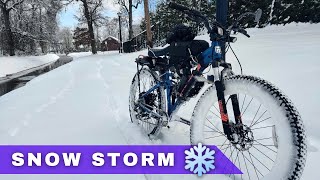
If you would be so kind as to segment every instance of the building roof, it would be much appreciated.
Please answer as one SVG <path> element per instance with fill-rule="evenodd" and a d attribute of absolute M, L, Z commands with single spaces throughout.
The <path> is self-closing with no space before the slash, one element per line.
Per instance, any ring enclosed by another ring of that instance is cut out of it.
<path fill-rule="evenodd" d="M 120 42 L 119 39 L 118 39 L 113 36 L 109 36 L 103 41 L 109 40 L 107 39 L 112 39 L 118 42 Z"/>

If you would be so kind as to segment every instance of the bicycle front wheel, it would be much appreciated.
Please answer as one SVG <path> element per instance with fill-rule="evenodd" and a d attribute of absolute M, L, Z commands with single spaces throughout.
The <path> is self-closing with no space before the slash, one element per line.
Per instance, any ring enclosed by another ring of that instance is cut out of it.
<path fill-rule="evenodd" d="M 242 136 L 237 136 L 236 130 L 238 127 L 233 123 L 229 124 L 233 130 L 236 141 L 229 141 L 223 132 L 217 99 L 215 86 L 210 87 L 202 96 L 198 102 L 193 113 L 191 121 L 191 143 L 196 144 L 200 142 L 204 144 L 218 146 L 222 151 L 243 173 L 242 175 L 228 175 L 232 179 L 241 179 L 245 180 L 262 179 L 268 180 L 270 179 L 289 180 L 300 179 L 305 165 L 307 151 L 305 129 L 299 113 L 290 100 L 277 88 L 267 81 L 251 76 L 236 75 L 229 77 L 224 80 L 225 86 L 225 96 L 227 103 L 227 108 L 230 121 L 235 122 L 233 115 L 232 104 L 230 99 L 230 95 L 237 95 L 243 123 L 241 127 L 245 130 Z"/>

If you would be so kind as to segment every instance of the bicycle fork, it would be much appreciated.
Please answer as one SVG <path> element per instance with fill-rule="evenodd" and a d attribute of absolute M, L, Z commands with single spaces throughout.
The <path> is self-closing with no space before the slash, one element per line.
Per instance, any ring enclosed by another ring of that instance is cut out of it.
<path fill-rule="evenodd" d="M 216 62 L 212 64 L 213 70 L 213 79 L 216 89 L 218 101 L 220 117 L 222 122 L 224 133 L 227 137 L 228 140 L 234 142 L 234 137 L 233 135 L 234 133 L 232 129 L 230 120 L 228 114 L 225 97 L 225 92 L 224 94 L 225 88 L 223 82 L 220 75 L 219 66 L 218 62 Z M 235 119 L 235 123 L 242 129 L 242 123 L 241 114 L 239 106 L 238 98 L 236 94 L 230 96 L 231 102 L 232 100 L 232 105 Z"/>

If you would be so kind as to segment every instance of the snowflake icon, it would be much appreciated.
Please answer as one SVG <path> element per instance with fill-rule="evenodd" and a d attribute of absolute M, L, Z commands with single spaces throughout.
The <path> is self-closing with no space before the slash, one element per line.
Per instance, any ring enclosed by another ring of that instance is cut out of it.
<path fill-rule="evenodd" d="M 186 162 L 185 169 L 189 170 L 195 174 L 197 174 L 199 177 L 205 174 L 211 170 L 215 169 L 214 162 L 214 157 L 215 151 L 208 148 L 200 143 L 199 142 L 198 146 L 195 146 L 189 150 L 187 150 L 185 151 L 186 157 L 185 156 Z"/>

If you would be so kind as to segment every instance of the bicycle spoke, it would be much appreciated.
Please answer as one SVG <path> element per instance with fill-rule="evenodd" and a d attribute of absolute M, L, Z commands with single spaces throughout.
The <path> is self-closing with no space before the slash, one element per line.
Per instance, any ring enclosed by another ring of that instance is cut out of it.
<path fill-rule="evenodd" d="M 249 127 L 251 127 L 251 126 L 253 123 L 261 107 L 261 103 L 256 113 L 255 114 L 255 115 Z"/>
<path fill-rule="evenodd" d="M 251 153 L 250 152 L 248 149 L 248 153 L 252 155 L 252 157 L 253 157 L 262 165 L 267 169 L 270 171 L 270 169 L 257 158 Z"/>
<path fill-rule="evenodd" d="M 246 98 L 246 93 L 244 99 L 244 100 L 242 104 L 240 112 L 241 112 L 242 115 L 242 113 L 243 108 Z"/>
<path fill-rule="evenodd" d="M 242 114 L 243 117 L 246 111 L 250 105 L 253 99 L 252 97 L 249 103 Z"/>
<path fill-rule="evenodd" d="M 219 130 L 208 118 L 206 118 L 209 123 L 218 131 L 216 132 L 220 132 L 219 133 L 224 135 L 224 133 Z"/>
<path fill-rule="evenodd" d="M 265 140 L 272 139 L 274 137 L 271 137 L 267 138 L 255 139 L 257 141 L 261 140 Z"/>
<path fill-rule="evenodd" d="M 214 131 L 215 132 L 220 133 L 221 135 L 225 135 L 219 131 L 216 130 L 207 125 L 204 126 Z"/>
<path fill-rule="evenodd" d="M 254 122 L 252 126 L 249 127 L 251 127 L 257 123 L 255 122 L 258 122 L 263 116 L 267 111 L 267 110 L 263 112 L 258 119 Z"/>
<path fill-rule="evenodd" d="M 233 147 L 231 144 L 230 148 L 229 148 L 231 153 L 229 157 L 227 158 L 230 159 L 231 158 L 235 149 L 235 147 L 232 151 L 232 147 Z M 225 169 L 228 164 L 226 162 L 225 165 L 223 169 Z"/>
<path fill-rule="evenodd" d="M 223 153 L 224 155 L 229 147 L 230 149 L 231 144 L 229 143 L 227 146 L 226 150 L 225 148 Z M 223 147 L 222 145 L 221 147 Z"/>
<path fill-rule="evenodd" d="M 263 176 L 263 175 L 253 163 L 253 161 L 250 153 L 248 153 L 251 160 L 251 163 L 248 159 L 248 163 L 249 161 L 255 170 L 256 172 L 256 174 L 258 179 L 260 179 L 257 173 L 258 171 L 260 175 L 261 173 L 262 178 Z"/>
<path fill-rule="evenodd" d="M 238 158 L 238 163 L 239 167 L 238 165 L 239 169 L 241 167 L 240 162 L 240 160 L 239 155 L 240 151 L 238 151 L 237 156 L 235 161 L 235 165 L 237 161 Z M 242 177 L 242 173 L 241 175 L 241 179 L 244 179 Z M 234 176 L 235 176 L 235 175 L 234 174 Z"/>
<path fill-rule="evenodd" d="M 238 151 L 234 162 L 232 163 L 235 165 L 239 156 L 238 156 L 240 152 L 241 151 L 236 150 Z M 233 173 L 233 175 L 235 179 L 235 175 Z M 234 149 L 236 149 L 235 147 Z M 233 161 L 233 160 L 232 159 L 232 161 Z M 239 161 L 239 163 L 240 163 L 240 162 Z M 240 166 L 239 167 L 240 169 Z M 229 176 L 230 178 L 230 175 Z"/>
<path fill-rule="evenodd" d="M 233 158 L 232 153 L 230 158 L 229 156 L 229 158 L 234 165 L 233 161 Z M 233 174 L 229 174 L 229 178 L 231 175 Z M 234 147 L 233 152 L 235 149 Z M 229 171 L 229 168 L 228 169 Z"/>
<path fill-rule="evenodd" d="M 247 164 L 244 156 L 243 152 L 241 152 L 242 154 L 245 165 L 246 169 L 248 174 L 249 180 L 251 180 L 249 171 L 248 170 Z"/>
<path fill-rule="evenodd" d="M 271 117 L 269 117 L 265 119 L 258 122 L 257 122 L 251 126 L 249 127 L 252 127 L 265 121 L 269 119 L 271 119 Z"/>
<path fill-rule="evenodd" d="M 214 139 L 215 138 L 225 136 L 223 135 L 217 135 L 219 136 L 208 137 L 204 139 Z"/>
<path fill-rule="evenodd" d="M 271 127 L 275 127 L 273 126 L 264 126 L 262 127 L 250 129 L 252 130 L 263 129 Z"/>
<path fill-rule="evenodd" d="M 275 145 L 268 145 L 262 144 L 263 145 L 261 146 L 271 147 L 275 147 Z M 261 145 L 261 144 L 252 144 L 257 146 Z"/>
<path fill-rule="evenodd" d="M 226 143 L 228 139 L 226 137 L 226 139 L 222 145 L 216 145 L 218 146 L 216 147 L 221 146 L 220 148 L 222 148 L 224 145 L 229 145 L 227 144 Z M 230 143 L 229 142 L 229 144 L 230 144 Z M 227 146 L 227 147 L 228 147 L 229 146 Z M 221 149 L 221 151 L 222 151 L 222 150 Z"/>
<path fill-rule="evenodd" d="M 213 105 L 215 109 L 216 109 L 218 113 L 220 113 L 218 109 L 215 105 Z"/>
<path fill-rule="evenodd" d="M 273 162 L 275 162 L 275 161 L 271 159 L 271 158 L 261 151 L 254 146 L 252 147 L 254 148 L 262 154 Z"/>
<path fill-rule="evenodd" d="M 238 158 L 239 169 L 241 167 L 240 162 L 240 158 Z M 243 177 L 241 173 L 241 179 L 243 180 Z M 239 150 L 239 152 L 240 152 L 240 151 Z"/>
<path fill-rule="evenodd" d="M 276 151 L 263 144 L 260 143 L 260 142 L 253 140 L 256 142 L 261 146 L 262 146 L 276 153 L 278 153 Z"/>
<path fill-rule="evenodd" d="M 212 113 L 221 120 L 222 120 L 221 117 L 216 114 L 210 110 L 208 110 Z"/>
<path fill-rule="evenodd" d="M 226 150 L 229 146 L 230 144 L 231 146 L 230 142 L 229 144 L 225 144 L 228 146 L 225 148 L 219 150 L 223 151 Z M 223 147 L 222 145 L 221 147 Z"/>

